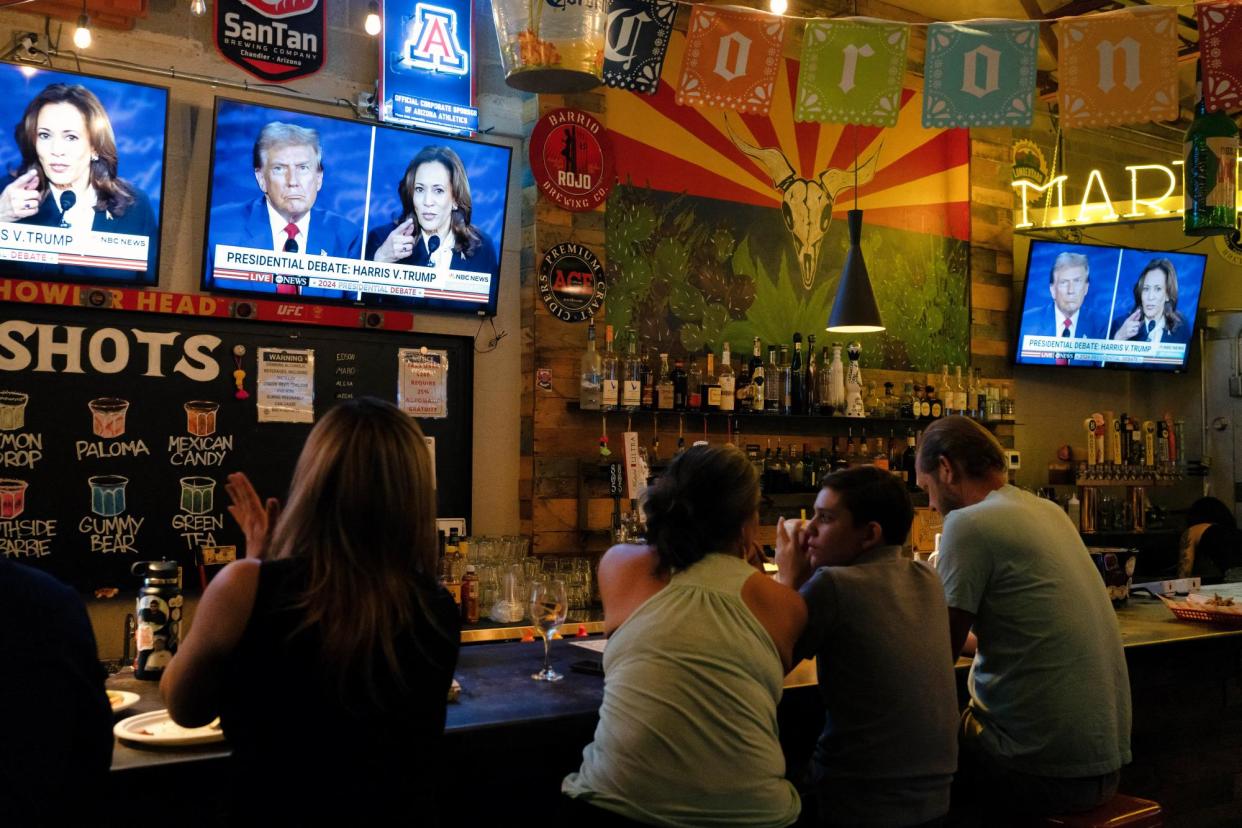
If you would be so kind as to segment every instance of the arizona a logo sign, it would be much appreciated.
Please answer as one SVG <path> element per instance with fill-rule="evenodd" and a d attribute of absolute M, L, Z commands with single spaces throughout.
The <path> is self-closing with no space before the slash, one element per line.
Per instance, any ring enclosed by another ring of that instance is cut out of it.
<path fill-rule="evenodd" d="M 384 5 L 384 43 L 380 53 L 380 72 L 381 118 L 386 121 L 456 133 L 469 133 L 477 129 L 478 119 L 471 74 L 472 26 L 472 8 L 470 0 L 388 0 Z"/>
<path fill-rule="evenodd" d="M 557 109 L 545 115 L 536 123 L 531 136 L 529 156 L 533 176 L 541 193 L 564 209 L 577 212 L 593 210 L 604 202 L 614 182 L 614 161 L 606 129 L 592 116 L 579 110 Z"/>
<path fill-rule="evenodd" d="M 324 66 L 326 49 L 324 8 L 318 0 L 216 0 L 215 43 L 222 56 L 256 77 L 268 81 L 285 82 L 312 74 Z"/>

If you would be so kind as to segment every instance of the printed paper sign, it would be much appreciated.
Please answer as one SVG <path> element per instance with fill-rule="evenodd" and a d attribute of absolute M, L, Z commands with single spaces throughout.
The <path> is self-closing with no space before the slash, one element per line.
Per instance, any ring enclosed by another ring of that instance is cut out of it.
<path fill-rule="evenodd" d="M 314 351 L 309 349 L 258 348 L 257 353 L 258 368 L 256 386 L 258 422 L 284 422 L 313 423 L 314 381 Z"/>
<path fill-rule="evenodd" d="M 1064 127 L 1121 125 L 1149 121 L 1172 121 L 1178 118 L 1177 35 L 1177 9 L 1173 7 L 1136 7 L 1127 10 L 1068 19 L 1057 24 L 1059 48 L 1059 111 Z"/>
<path fill-rule="evenodd" d="M 398 382 L 398 404 L 401 410 L 413 417 L 424 418 L 443 418 L 448 416 L 447 405 L 447 375 L 449 364 L 447 351 L 416 348 L 398 350 L 399 377 Z"/>
<path fill-rule="evenodd" d="M 676 104 L 724 108 L 757 115 L 767 115 L 771 107 L 776 76 L 782 60 L 786 18 L 761 12 L 709 7 L 697 5 L 693 7 L 689 25 L 681 76 L 676 95 Z"/>
<path fill-rule="evenodd" d="M 611 0 L 608 9 L 603 79 L 608 86 L 645 94 L 654 94 L 657 88 L 677 9 L 676 0 Z"/>
<path fill-rule="evenodd" d="M 929 27 L 925 63 L 924 127 L 1029 126 L 1032 120 L 1038 41 L 1039 22 L 980 22 L 965 23 L 934 23 Z"/>
<path fill-rule="evenodd" d="M 1208 111 L 1226 110 L 1233 111 L 1242 108 L 1242 49 L 1237 48 L 1237 44 L 1242 43 L 1242 4 L 1232 2 L 1228 3 L 1204 3 L 1196 5 L 1199 34 L 1199 51 L 1202 74 L 1203 97 Z"/>
<path fill-rule="evenodd" d="M 905 70 L 908 27 L 904 24 L 859 19 L 847 21 L 813 21 L 808 24 L 804 35 L 795 120 L 886 126 L 895 126 L 901 106 L 902 82 Z"/>

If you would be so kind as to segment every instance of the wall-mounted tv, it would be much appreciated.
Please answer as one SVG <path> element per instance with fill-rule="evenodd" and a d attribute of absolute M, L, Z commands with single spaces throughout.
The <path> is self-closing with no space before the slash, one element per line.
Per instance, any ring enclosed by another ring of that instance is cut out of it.
<path fill-rule="evenodd" d="M 283 299 L 362 304 L 368 306 L 495 314 L 511 160 L 508 146 L 298 112 L 219 98 L 216 102 L 208 218 L 202 283 L 205 290 L 244 294 L 274 294 Z"/>
<path fill-rule="evenodd" d="M 0 63 L 0 194 L 0 276 L 150 287 L 158 282 L 160 210 L 165 164 L 168 94 L 166 88 L 25 65 Z"/>
<path fill-rule="evenodd" d="M 1200 254 L 1034 240 L 1029 249 L 1025 292 L 1015 351 L 1016 364 L 1117 368 L 1177 372 L 1185 369 L 1208 257 Z"/>

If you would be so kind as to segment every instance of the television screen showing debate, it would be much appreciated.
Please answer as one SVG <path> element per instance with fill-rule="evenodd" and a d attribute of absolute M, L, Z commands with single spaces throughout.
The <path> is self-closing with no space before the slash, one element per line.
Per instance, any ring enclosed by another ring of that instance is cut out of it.
<path fill-rule="evenodd" d="M 1185 369 L 1204 278 L 1206 255 L 1036 240 L 1029 249 L 1026 285 L 1015 358 L 1015 363 L 1169 371 Z"/>
<path fill-rule="evenodd" d="M 0 203 L 0 276 L 49 280 L 153 287 L 158 281 L 161 200 L 164 175 L 168 93 L 165 88 L 24 65 L 0 64 Z"/>
<path fill-rule="evenodd" d="M 203 282 L 204 289 L 312 301 L 357 303 L 368 306 L 495 314 L 512 151 L 505 146 L 217 98 Z"/>

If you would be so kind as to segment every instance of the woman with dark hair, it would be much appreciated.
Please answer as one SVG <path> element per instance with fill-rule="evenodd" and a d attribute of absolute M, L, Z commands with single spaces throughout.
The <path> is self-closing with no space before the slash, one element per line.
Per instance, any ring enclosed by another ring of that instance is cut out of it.
<path fill-rule="evenodd" d="M 1239 532 L 1235 515 L 1225 503 L 1214 497 L 1204 497 L 1195 501 L 1186 512 L 1186 528 L 1181 537 L 1177 573 L 1178 578 L 1199 576 L 1203 584 L 1242 581 L 1242 533 Z"/>
<path fill-rule="evenodd" d="M 1178 295 L 1178 279 L 1175 265 L 1167 258 L 1159 257 L 1149 260 L 1132 289 L 1134 303 L 1131 312 L 1114 326 L 1113 340 L 1188 343 L 1191 332 L 1185 318 L 1177 311 Z"/>
<path fill-rule="evenodd" d="M 337 404 L 310 432 L 294 472 L 287 506 L 282 512 L 274 498 L 262 502 L 244 474 L 231 474 L 226 488 L 233 503 L 229 508 L 246 535 L 247 557 L 224 567 L 203 593 L 190 634 L 166 671 L 160 685 L 175 722 L 200 727 L 218 716 L 233 752 L 235 818 L 247 822 L 281 824 L 353 823 L 401 812 L 428 815 L 434 825 L 436 777 L 449 688 L 459 647 L 459 617 L 450 594 L 436 586 L 435 504 L 431 460 L 418 425 L 391 404 L 368 397 Z"/>
<path fill-rule="evenodd" d="M 605 691 L 594 741 L 584 749 L 581 770 L 566 777 L 561 788 L 580 824 L 728 825 L 785 826 L 795 822 L 801 809 L 798 794 L 785 777 L 785 762 L 778 739 L 776 711 L 794 645 L 806 621 L 806 609 L 799 594 L 769 578 L 752 565 L 758 521 L 759 485 L 753 466 L 737 448 L 697 446 L 676 457 L 643 500 L 649 546 L 617 545 L 601 559 L 598 576 L 609 641 L 604 653 Z"/>
<path fill-rule="evenodd" d="M 402 212 L 394 221 L 367 233 L 366 260 L 493 274 L 497 268 L 497 257 L 491 241 L 471 223 L 472 203 L 468 179 L 462 161 L 452 149 L 444 146 L 428 145 L 411 160 L 398 186 Z"/>
<path fill-rule="evenodd" d="M 119 159 L 111 121 L 99 99 L 83 85 L 58 83 L 49 85 L 31 100 L 13 133 L 22 158 L 21 167 L 0 192 L 0 221 L 15 222 L 148 237 L 148 273 L 154 269 L 154 252 L 158 241 L 156 220 L 147 195 L 118 175 Z M 64 266 L 62 275 L 81 275 L 84 269 Z"/>

